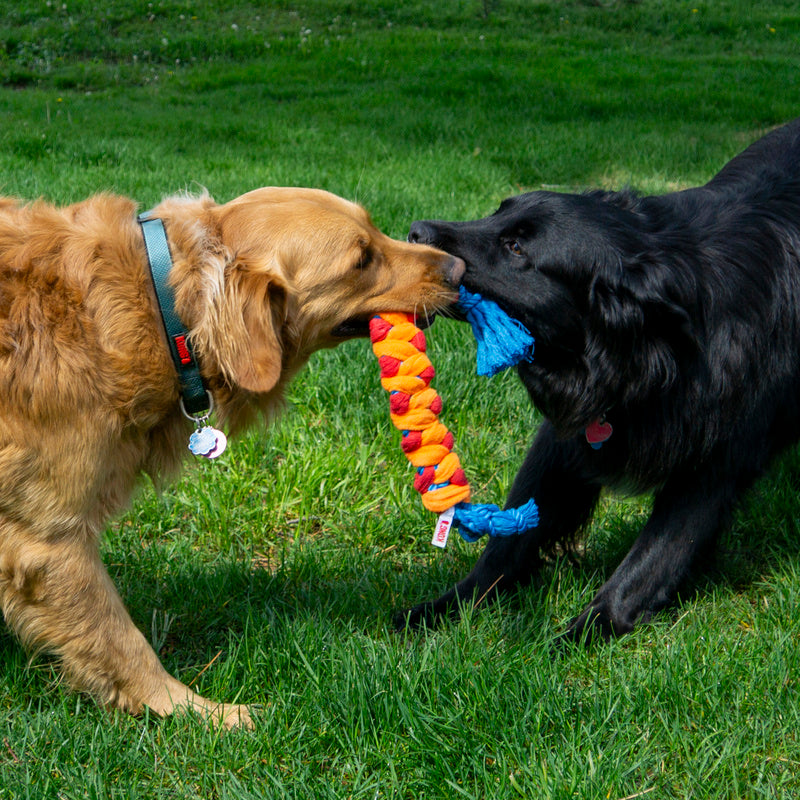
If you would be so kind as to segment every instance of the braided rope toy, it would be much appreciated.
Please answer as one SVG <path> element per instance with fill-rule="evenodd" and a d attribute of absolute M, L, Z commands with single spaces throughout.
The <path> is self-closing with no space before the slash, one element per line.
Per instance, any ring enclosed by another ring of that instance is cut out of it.
<path fill-rule="evenodd" d="M 474 542 L 484 535 L 505 536 L 522 533 L 538 525 L 538 509 L 532 499 L 519 508 L 502 510 L 494 504 L 469 504 L 470 488 L 458 456 L 452 452 L 454 436 L 439 420 L 442 404 L 441 396 L 429 385 L 436 372 L 426 354 L 426 335 L 415 325 L 413 313 L 385 313 L 374 316 L 370 322 L 370 336 L 374 354 L 378 357 L 383 388 L 389 392 L 391 421 L 402 433 L 401 448 L 416 470 L 414 488 L 421 493 L 423 506 L 439 515 L 432 544 L 444 548 L 451 525 L 455 525 L 465 541 Z M 482 375 L 491 375 L 526 358 L 532 358 L 534 340 L 526 328 L 503 312 L 496 304 L 460 288 L 460 305 L 472 327 L 478 344 L 478 372 Z"/>

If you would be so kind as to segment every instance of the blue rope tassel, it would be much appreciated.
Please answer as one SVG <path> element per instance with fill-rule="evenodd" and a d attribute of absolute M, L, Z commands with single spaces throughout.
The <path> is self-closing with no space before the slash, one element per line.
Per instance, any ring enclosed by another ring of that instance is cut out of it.
<path fill-rule="evenodd" d="M 532 499 L 518 508 L 502 510 L 495 504 L 478 504 L 460 503 L 455 506 L 454 522 L 462 538 L 471 543 L 476 541 L 487 534 L 491 537 L 503 537 L 521 534 L 537 526 L 539 520 L 538 507 Z"/>
<path fill-rule="evenodd" d="M 524 360 L 533 360 L 534 338 L 523 324 L 508 315 L 493 301 L 485 299 L 479 294 L 471 293 L 462 286 L 459 289 L 459 304 L 473 330 L 477 343 L 477 371 L 480 376 L 492 376 L 503 370 Z"/>

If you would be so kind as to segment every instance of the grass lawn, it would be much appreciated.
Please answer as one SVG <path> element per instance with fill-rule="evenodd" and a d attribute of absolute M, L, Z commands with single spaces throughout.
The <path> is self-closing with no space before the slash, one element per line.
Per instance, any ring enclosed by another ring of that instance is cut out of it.
<path fill-rule="evenodd" d="M 677 608 L 607 647 L 556 653 L 551 641 L 614 569 L 646 518 L 649 498 L 605 498 L 579 564 L 554 559 L 535 586 L 438 632 L 405 638 L 390 631 L 392 611 L 438 593 L 467 571 L 482 546 L 455 542 L 443 553 L 429 548 L 432 521 L 415 494 L 367 342 L 353 342 L 315 357 L 290 390 L 287 412 L 277 424 L 234 442 L 220 462 L 199 464 L 160 494 L 145 484 L 133 508 L 107 530 L 103 556 L 137 624 L 148 634 L 169 670 L 210 698 L 260 705 L 255 732 L 211 733 L 192 719 L 135 719 L 105 713 L 87 699 L 65 691 L 47 660 L 29 661 L 9 632 L 0 632 L 0 798 L 580 798 L 586 800 L 796 798 L 800 792 L 800 545 L 797 454 L 788 455 L 744 500 L 715 566 Z M 99 189 L 130 194 L 145 208 L 165 194 L 205 186 L 221 202 L 260 185 L 310 185 L 364 202 L 381 228 L 400 238 L 419 217 L 465 218 L 490 213 L 504 196 L 531 188 L 635 187 L 656 193 L 701 182 L 762 132 L 799 114 L 800 7 L 788 0 L 585 2 L 518 0 L 280 0 L 270 3 L 211 0 L 18 0 L 0 14 L 0 193 L 69 203 Z M 469 330 L 440 320 L 427 337 L 448 424 L 479 501 L 501 502 L 538 421 L 514 375 L 477 379 Z"/>

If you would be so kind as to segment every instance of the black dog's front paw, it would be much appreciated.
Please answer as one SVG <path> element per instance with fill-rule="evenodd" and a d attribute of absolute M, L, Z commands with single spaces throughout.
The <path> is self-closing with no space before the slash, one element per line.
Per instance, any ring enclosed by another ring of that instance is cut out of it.
<path fill-rule="evenodd" d="M 420 604 L 406 610 L 397 613 L 394 617 L 395 630 L 402 632 L 407 630 L 434 629 L 447 622 L 458 621 L 462 604 L 472 605 L 473 601 L 474 584 L 467 580 L 448 591 L 435 600 Z"/>
<path fill-rule="evenodd" d="M 395 631 L 401 633 L 407 630 L 416 631 L 424 627 L 429 627 L 435 618 L 431 609 L 432 603 L 423 603 L 408 609 L 404 609 L 394 614 L 393 621 Z"/>
<path fill-rule="evenodd" d="M 564 634 L 559 637 L 560 642 L 586 645 L 596 642 L 606 642 L 613 638 L 630 632 L 634 626 L 628 623 L 612 619 L 611 615 L 601 606 L 591 605 L 581 615 L 570 622 Z"/>
<path fill-rule="evenodd" d="M 458 618 L 457 606 L 455 609 L 451 603 L 445 604 L 438 600 L 419 604 L 409 609 L 397 612 L 393 618 L 394 629 L 400 633 L 407 631 L 418 631 L 424 629 L 434 629 L 438 627 L 444 622 Z"/>

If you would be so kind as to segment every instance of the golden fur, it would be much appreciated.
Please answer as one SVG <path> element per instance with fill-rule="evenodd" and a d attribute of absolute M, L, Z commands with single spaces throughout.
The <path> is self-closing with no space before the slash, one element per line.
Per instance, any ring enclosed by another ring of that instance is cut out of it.
<path fill-rule="evenodd" d="M 246 707 L 209 702 L 169 675 L 129 616 L 99 558 L 98 537 L 111 515 L 126 507 L 141 472 L 159 479 L 174 473 L 186 455 L 191 424 L 180 413 L 178 383 L 159 316 L 134 203 L 124 197 L 101 195 L 65 208 L 0 200 L 0 605 L 6 621 L 28 648 L 55 653 L 72 685 L 95 696 L 103 704 L 136 713 L 146 706 L 162 716 L 180 707 L 195 710 L 224 725 L 252 724 Z M 314 350 L 342 341 L 333 333 L 342 323 L 363 322 L 379 310 L 436 310 L 454 299 L 445 274 L 459 268 L 450 257 L 432 248 L 395 241 L 377 231 L 362 207 L 319 190 L 260 188 L 222 206 L 206 196 L 166 199 L 152 213 L 164 220 L 174 263 L 170 277 L 179 314 L 189 330 L 204 377 L 213 394 L 218 419 L 234 432 L 279 406 L 285 386 Z"/>

